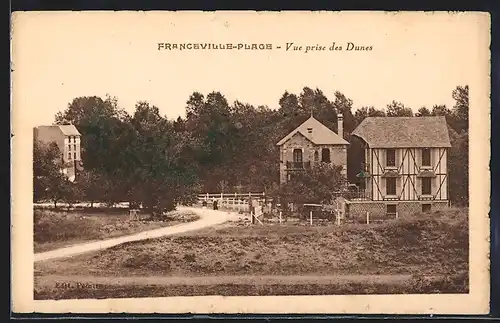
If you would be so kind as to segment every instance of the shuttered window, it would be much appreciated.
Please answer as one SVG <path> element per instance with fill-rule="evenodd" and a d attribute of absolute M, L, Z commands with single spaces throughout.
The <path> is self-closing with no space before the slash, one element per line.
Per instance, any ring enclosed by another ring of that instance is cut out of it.
<path fill-rule="evenodd" d="M 395 149 L 387 149 L 386 152 L 386 166 L 391 167 L 392 167 L 396 166 Z"/>
<path fill-rule="evenodd" d="M 431 155 L 430 150 L 429 148 L 425 148 L 423 149 L 422 150 L 422 166 L 431 166 Z"/>
<path fill-rule="evenodd" d="M 396 195 L 396 178 L 386 178 L 386 195 Z"/>
<path fill-rule="evenodd" d="M 422 194 L 425 195 L 431 195 L 431 178 L 425 177 L 426 178 L 422 178 Z"/>

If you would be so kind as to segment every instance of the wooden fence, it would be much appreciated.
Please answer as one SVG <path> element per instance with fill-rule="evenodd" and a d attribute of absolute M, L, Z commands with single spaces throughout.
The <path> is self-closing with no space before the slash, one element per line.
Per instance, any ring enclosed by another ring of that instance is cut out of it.
<path fill-rule="evenodd" d="M 240 212 L 250 212 L 249 200 L 265 201 L 265 193 L 250 193 L 207 193 L 198 195 L 198 199 L 199 203 L 204 204 L 208 207 L 211 207 L 213 202 L 217 200 L 218 207 L 224 209 L 228 209 Z"/>

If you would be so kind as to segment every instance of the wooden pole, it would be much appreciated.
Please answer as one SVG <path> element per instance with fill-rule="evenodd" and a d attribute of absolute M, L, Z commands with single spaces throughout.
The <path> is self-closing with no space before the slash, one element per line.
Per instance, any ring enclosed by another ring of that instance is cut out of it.
<path fill-rule="evenodd" d="M 366 212 L 366 219 L 368 225 L 369 223 L 369 212 Z"/>
<path fill-rule="evenodd" d="M 282 211 L 279 211 L 279 222 L 281 225 L 282 221 Z"/>
<path fill-rule="evenodd" d="M 313 212 L 311 209 L 310 214 L 310 224 L 312 227 L 313 223 Z"/>

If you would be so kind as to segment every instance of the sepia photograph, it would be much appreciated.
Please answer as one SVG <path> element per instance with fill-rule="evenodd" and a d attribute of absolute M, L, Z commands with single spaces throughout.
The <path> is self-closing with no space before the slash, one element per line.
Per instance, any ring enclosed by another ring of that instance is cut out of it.
<path fill-rule="evenodd" d="M 194 299 L 207 301 L 202 310 L 242 313 L 261 308 L 265 312 L 295 313 L 291 304 L 302 304 L 302 312 L 446 313 L 484 313 L 489 307 L 489 221 L 489 15 L 478 13 L 443 13 L 324 12 L 268 13 L 242 12 L 48 13 L 15 13 L 12 24 L 13 153 L 13 267 L 13 284 L 20 308 L 50 312 L 63 303 L 62 311 L 80 311 L 88 300 L 96 309 L 125 312 L 133 309 L 101 302 L 141 300 L 144 312 L 153 311 L 154 300 L 171 299 L 182 305 L 172 311 L 197 312 Z M 226 302 L 219 310 L 215 302 Z"/>

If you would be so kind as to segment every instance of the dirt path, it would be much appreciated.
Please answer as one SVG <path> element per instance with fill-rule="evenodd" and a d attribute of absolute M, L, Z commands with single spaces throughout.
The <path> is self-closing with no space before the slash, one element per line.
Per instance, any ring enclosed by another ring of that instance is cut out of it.
<path fill-rule="evenodd" d="M 137 241 L 171 235 L 204 228 L 220 224 L 237 217 L 236 213 L 207 209 L 203 209 L 191 207 L 177 207 L 180 212 L 193 212 L 200 216 L 199 220 L 192 222 L 142 232 L 126 236 L 94 242 L 80 244 L 40 253 L 35 253 L 34 258 L 35 262 L 72 256 L 87 252 L 100 250 L 112 247 L 126 242 Z"/>
<path fill-rule="evenodd" d="M 325 276 L 321 275 L 287 276 L 209 276 L 187 277 L 163 276 L 138 276 L 116 277 L 80 276 L 54 275 L 42 275 L 44 276 L 35 277 L 36 285 L 40 287 L 46 286 L 51 287 L 63 285 L 70 288 L 72 287 L 96 285 L 109 286 L 109 285 L 116 286 L 132 285 L 136 286 L 149 285 L 161 286 L 176 285 L 194 285 L 199 286 L 225 284 L 248 285 L 266 285 L 281 284 L 285 285 L 322 284 L 357 283 L 385 284 L 390 283 L 402 283 L 411 278 L 411 275 L 329 275 Z"/>

